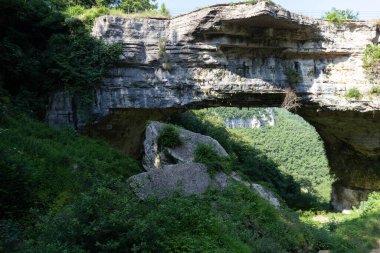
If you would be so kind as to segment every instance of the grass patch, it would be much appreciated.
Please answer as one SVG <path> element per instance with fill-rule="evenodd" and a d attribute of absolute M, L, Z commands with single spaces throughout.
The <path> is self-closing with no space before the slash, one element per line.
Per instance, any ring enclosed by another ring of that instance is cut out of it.
<path fill-rule="evenodd" d="M 180 137 L 180 135 L 178 130 L 175 126 L 168 124 L 170 125 L 166 125 L 159 131 L 158 140 L 158 145 L 161 149 L 166 148 L 174 148 L 181 145 L 183 143 Z"/>
<path fill-rule="evenodd" d="M 362 96 L 362 95 L 359 90 L 358 88 L 354 87 L 352 88 L 351 88 L 346 92 L 345 97 L 348 98 L 360 99 Z"/>
<path fill-rule="evenodd" d="M 319 213 L 315 214 L 311 213 L 304 213 L 301 219 L 305 222 L 313 225 L 328 232 L 336 238 L 340 238 L 344 243 L 338 251 L 335 247 L 329 248 L 338 252 L 356 252 L 354 253 L 369 252 L 378 247 L 377 240 L 379 240 L 380 230 L 380 193 L 373 193 L 369 196 L 368 201 L 362 202 L 359 208 L 353 210 L 351 214 L 333 213 Z"/>

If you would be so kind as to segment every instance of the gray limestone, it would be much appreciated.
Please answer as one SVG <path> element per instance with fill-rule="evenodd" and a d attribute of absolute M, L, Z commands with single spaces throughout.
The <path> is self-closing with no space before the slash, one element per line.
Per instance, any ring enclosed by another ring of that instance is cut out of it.
<path fill-rule="evenodd" d="M 363 69 L 362 60 L 366 46 L 379 44 L 380 30 L 376 22 L 362 21 L 350 21 L 338 26 L 319 20 L 292 13 L 265 2 L 255 4 L 217 5 L 208 7 L 169 19 L 148 19 L 107 16 L 99 17 L 94 24 L 93 35 L 109 43 L 119 43 L 123 45 L 122 63 L 112 68 L 96 91 L 90 115 L 82 115 L 73 109 L 72 98 L 63 92 L 58 92 L 52 96 L 47 118 L 52 125 L 74 125 L 80 128 L 91 124 L 93 134 L 101 125 L 101 136 L 112 141 L 116 139 L 116 145 L 133 154 L 139 154 L 140 145 L 128 146 L 128 140 L 136 137 L 122 134 L 124 141 L 106 131 L 104 122 L 112 121 L 116 111 L 135 109 L 170 109 L 181 110 L 219 106 L 276 107 L 281 105 L 288 85 L 284 71 L 289 68 L 295 68 L 303 80 L 294 88 L 303 105 L 297 112 L 315 127 L 325 143 L 332 171 L 348 186 L 360 190 L 380 190 L 380 177 L 378 173 L 380 165 L 380 96 L 369 93 L 378 80 L 370 80 Z M 128 129 L 135 123 L 132 118 L 117 121 L 109 131 Z M 362 95 L 361 99 L 349 99 L 344 96 L 350 88 L 358 88 Z M 150 115 L 144 115 L 148 120 Z"/>

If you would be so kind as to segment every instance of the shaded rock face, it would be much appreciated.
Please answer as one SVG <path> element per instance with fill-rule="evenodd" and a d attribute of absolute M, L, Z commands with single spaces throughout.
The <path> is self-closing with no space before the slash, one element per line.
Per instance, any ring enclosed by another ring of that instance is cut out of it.
<path fill-rule="evenodd" d="M 148 172 L 138 174 L 128 179 L 128 182 L 130 186 L 139 198 L 144 199 L 150 196 L 166 197 L 174 193 L 178 193 L 182 195 L 201 194 L 205 193 L 210 187 L 215 187 L 219 190 L 223 190 L 228 185 L 227 181 L 228 181 L 227 175 L 223 173 L 217 173 L 212 179 L 210 176 L 205 165 L 197 163 L 181 163 L 183 164 L 171 165 L 167 165 L 160 169 L 152 170 Z"/>
<path fill-rule="evenodd" d="M 220 156 L 228 156 L 228 155 L 224 148 L 214 139 L 210 137 L 179 128 L 177 128 L 181 140 L 183 144 L 177 147 L 171 148 L 164 148 L 160 151 L 158 144 L 158 137 L 161 130 L 167 125 L 159 122 L 152 122 L 147 126 L 146 131 L 144 145 L 143 167 L 148 171 L 161 168 L 168 164 L 177 163 L 189 163 L 194 162 L 194 157 L 196 146 L 200 143 L 212 146 L 216 153 Z"/>
<path fill-rule="evenodd" d="M 334 185 L 332 193 L 332 199 L 331 203 L 334 210 L 338 211 L 342 211 L 350 209 L 354 206 L 358 207 L 360 204 L 360 202 L 367 200 L 369 192 L 371 191 L 360 189 L 356 189 L 348 188 L 342 185 L 338 182 L 334 184 Z"/>
<path fill-rule="evenodd" d="M 338 178 L 338 183 L 333 185 L 332 206 L 338 210 L 349 209 L 351 206 L 355 206 L 365 199 L 371 191 L 380 191 L 380 157 L 379 153 L 380 141 L 380 113 L 370 112 L 316 110 L 309 108 L 302 108 L 299 112 L 306 120 L 314 126 L 321 137 L 324 141 L 327 155 L 332 173 Z M 341 189 L 349 189 L 350 194 L 343 190 Z"/>
<path fill-rule="evenodd" d="M 326 149 L 332 170 L 347 187 L 378 190 L 379 182 L 380 136 L 379 131 L 380 97 L 369 93 L 373 85 L 367 78 L 361 62 L 366 45 L 378 44 L 380 35 L 379 28 L 374 22 L 349 22 L 338 27 L 321 20 L 316 20 L 292 13 L 263 2 L 258 4 L 216 5 L 169 19 L 132 19 L 110 16 L 101 17 L 96 20 L 92 34 L 108 43 L 123 43 L 122 63 L 111 69 L 100 88 L 96 90 L 94 103 L 87 118 L 78 114 L 72 99 L 63 93 L 54 94 L 47 117 L 52 124 L 76 125 L 79 129 L 92 122 L 92 134 L 104 137 L 127 152 L 135 155 L 142 152 L 133 149 L 141 150 L 141 145 L 129 144 L 129 140 L 136 140 L 134 133 L 113 135 L 114 128 L 105 128 L 116 116 L 119 130 L 130 128 L 140 116 L 129 113 L 121 120 L 117 111 L 136 109 L 159 110 L 179 110 L 220 106 L 274 107 L 281 105 L 285 95 L 284 89 L 289 87 L 285 71 L 290 68 L 294 68 L 303 80 L 292 87 L 302 99 L 303 109 L 298 112 L 317 129 L 326 145 Z M 359 100 L 345 98 L 346 91 L 354 87 L 358 88 L 363 95 Z M 144 120 L 157 119 L 155 113 L 145 113 Z"/>

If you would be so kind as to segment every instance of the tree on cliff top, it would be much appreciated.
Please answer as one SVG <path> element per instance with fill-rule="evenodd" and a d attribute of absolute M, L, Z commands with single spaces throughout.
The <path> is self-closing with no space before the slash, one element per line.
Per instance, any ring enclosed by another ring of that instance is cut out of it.
<path fill-rule="evenodd" d="M 331 11 L 327 12 L 326 12 L 324 17 L 327 21 L 335 24 L 339 24 L 347 20 L 357 20 L 359 15 L 359 13 L 348 9 L 346 10 L 341 10 L 334 8 L 332 8 Z"/>
<path fill-rule="evenodd" d="M 96 6 L 114 7 L 115 8 L 121 9 L 128 13 L 145 11 L 146 10 L 150 10 L 157 9 L 157 7 L 156 0 L 68 0 L 67 3 L 68 6 L 80 5 L 86 8 L 90 8 Z"/>

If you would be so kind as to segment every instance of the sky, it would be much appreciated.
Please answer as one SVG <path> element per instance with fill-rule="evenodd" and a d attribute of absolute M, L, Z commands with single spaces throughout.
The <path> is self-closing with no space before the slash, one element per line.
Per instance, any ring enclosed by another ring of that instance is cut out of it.
<path fill-rule="evenodd" d="M 359 18 L 364 19 L 380 19 L 380 0 L 275 0 L 276 3 L 291 11 L 315 17 L 320 17 L 327 11 L 334 7 L 341 9 L 350 9 L 359 12 Z M 200 7 L 204 7 L 209 5 L 221 3 L 240 2 L 243 0 L 157 0 L 157 4 L 165 3 L 166 7 L 169 9 L 172 16 L 188 12 L 196 9 Z"/>

